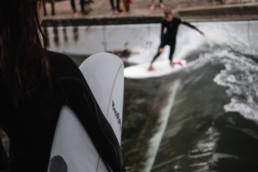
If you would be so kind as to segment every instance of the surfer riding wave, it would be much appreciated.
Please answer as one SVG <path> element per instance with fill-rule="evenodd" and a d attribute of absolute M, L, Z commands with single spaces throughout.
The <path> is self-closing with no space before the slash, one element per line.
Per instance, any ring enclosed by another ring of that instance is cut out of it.
<path fill-rule="evenodd" d="M 198 28 L 191 24 L 185 21 L 183 21 L 179 18 L 173 16 L 173 12 L 169 8 L 165 8 L 164 11 L 164 18 L 161 24 L 161 37 L 160 35 L 161 42 L 157 53 L 153 58 L 148 68 L 148 71 L 154 70 L 153 65 L 154 61 L 159 57 L 162 52 L 163 54 L 163 50 L 166 45 L 170 46 L 169 60 L 170 62 L 171 67 L 173 67 L 176 63 L 177 62 L 173 62 L 173 56 L 176 45 L 176 38 L 178 30 L 179 25 L 182 24 L 183 24 L 197 31 L 202 35 L 204 35 L 204 32 L 198 29 Z"/>

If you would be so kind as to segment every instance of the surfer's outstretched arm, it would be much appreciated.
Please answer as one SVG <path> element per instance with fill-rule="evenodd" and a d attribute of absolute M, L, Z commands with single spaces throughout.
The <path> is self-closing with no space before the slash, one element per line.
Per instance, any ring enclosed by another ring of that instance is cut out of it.
<path fill-rule="evenodd" d="M 181 21 L 181 24 L 183 24 L 197 31 L 202 35 L 204 35 L 204 32 L 200 30 L 195 26 L 191 24 L 190 23 L 185 21 Z"/>
<path fill-rule="evenodd" d="M 75 64 L 72 65 L 75 67 L 68 69 L 72 71 L 68 73 L 72 76 L 63 77 L 59 79 L 60 90 L 61 88 L 64 96 L 65 94 L 66 103 L 75 113 L 87 131 L 93 143 L 104 162 L 110 166 L 112 170 L 118 172 L 122 172 L 124 168 L 122 153 L 120 147 L 119 143 L 117 139 L 113 130 L 104 116 L 91 91 L 87 83 L 82 74 Z"/>

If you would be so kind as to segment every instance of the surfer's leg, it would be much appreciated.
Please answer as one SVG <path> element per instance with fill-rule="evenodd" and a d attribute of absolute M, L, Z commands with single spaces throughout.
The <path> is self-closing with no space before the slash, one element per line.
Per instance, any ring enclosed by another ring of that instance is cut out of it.
<path fill-rule="evenodd" d="M 155 60 L 159 57 L 160 54 L 162 54 L 165 44 L 163 43 L 159 46 L 157 54 L 154 56 L 151 62 L 151 66 L 153 64 Z"/>
<path fill-rule="evenodd" d="M 157 53 L 153 58 L 150 64 L 150 65 L 147 70 L 150 71 L 154 70 L 153 66 L 152 65 L 157 58 L 159 57 L 162 52 L 160 51 L 160 47 Z"/>
<path fill-rule="evenodd" d="M 146 69 L 149 71 L 155 70 L 154 69 L 152 65 L 154 62 L 158 57 L 161 53 L 158 51 L 157 53 L 153 58 L 148 68 Z"/>
<path fill-rule="evenodd" d="M 149 71 L 153 70 L 153 66 L 152 65 L 157 58 L 158 58 L 161 53 L 162 55 L 163 49 L 166 44 L 162 43 L 159 47 L 157 54 L 154 56 L 150 64 L 150 65 L 147 70 Z"/>
<path fill-rule="evenodd" d="M 168 45 L 170 46 L 169 60 L 172 67 L 173 67 L 173 56 L 175 49 L 175 44 Z"/>
<path fill-rule="evenodd" d="M 158 51 L 157 53 L 153 58 L 151 62 L 152 65 L 157 58 L 158 58 L 161 53 Z"/>

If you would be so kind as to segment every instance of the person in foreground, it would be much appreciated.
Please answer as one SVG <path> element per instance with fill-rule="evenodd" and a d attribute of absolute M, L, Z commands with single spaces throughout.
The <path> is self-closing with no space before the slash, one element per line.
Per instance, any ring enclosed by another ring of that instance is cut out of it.
<path fill-rule="evenodd" d="M 149 71 L 154 70 L 153 65 L 154 62 L 159 56 L 163 51 L 163 49 L 166 45 L 170 46 L 169 60 L 170 62 L 171 67 L 173 67 L 175 63 L 173 61 L 173 56 L 176 45 L 176 39 L 178 28 L 180 24 L 183 24 L 197 31 L 202 35 L 205 33 L 189 23 L 185 21 L 183 21 L 179 18 L 174 17 L 172 12 L 171 9 L 167 8 L 165 8 L 164 11 L 164 19 L 161 24 L 161 42 L 157 53 L 153 58 L 147 70 Z"/>
<path fill-rule="evenodd" d="M 42 32 L 40 28 L 40 20 L 43 15 L 43 0 L 12 0 L 8 1 L 0 1 L 0 96 L 0 126 L 8 135 L 10 139 L 10 151 L 8 157 L 4 150 L 0 140 L 0 171 L 19 172 L 46 172 L 50 156 L 51 146 L 60 110 L 63 105 L 68 105 L 75 113 L 88 133 L 105 164 L 115 172 L 124 171 L 124 167 L 122 155 L 119 143 L 111 127 L 105 118 L 80 70 L 68 57 L 62 54 L 47 51 L 41 44 Z"/>

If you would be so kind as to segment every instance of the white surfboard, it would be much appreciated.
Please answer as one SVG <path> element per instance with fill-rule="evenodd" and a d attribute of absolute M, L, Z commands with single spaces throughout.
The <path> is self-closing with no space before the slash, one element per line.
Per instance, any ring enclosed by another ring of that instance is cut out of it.
<path fill-rule="evenodd" d="M 137 79 L 151 78 L 165 76 L 163 75 L 168 75 L 181 69 L 186 65 L 186 62 L 183 60 L 180 61 L 176 61 L 175 63 L 176 63 L 173 67 L 173 68 L 170 66 L 169 61 L 158 61 L 153 63 L 153 66 L 154 70 L 149 71 L 147 70 L 150 64 L 151 63 L 146 64 L 142 64 L 130 66 L 124 69 L 124 75 L 126 78 Z"/>
<path fill-rule="evenodd" d="M 108 172 L 107 168 L 101 159 L 87 133 L 80 122 L 71 110 L 66 105 L 62 110 L 58 121 L 51 152 L 51 156 L 49 166 L 49 172 Z M 106 53 L 99 53 L 88 58 L 81 64 L 80 69 L 88 83 L 90 88 L 92 91 L 96 100 L 105 116 L 111 125 L 121 145 L 122 114 L 123 108 L 123 93 L 124 87 L 123 64 L 119 58 L 114 55 Z"/>

